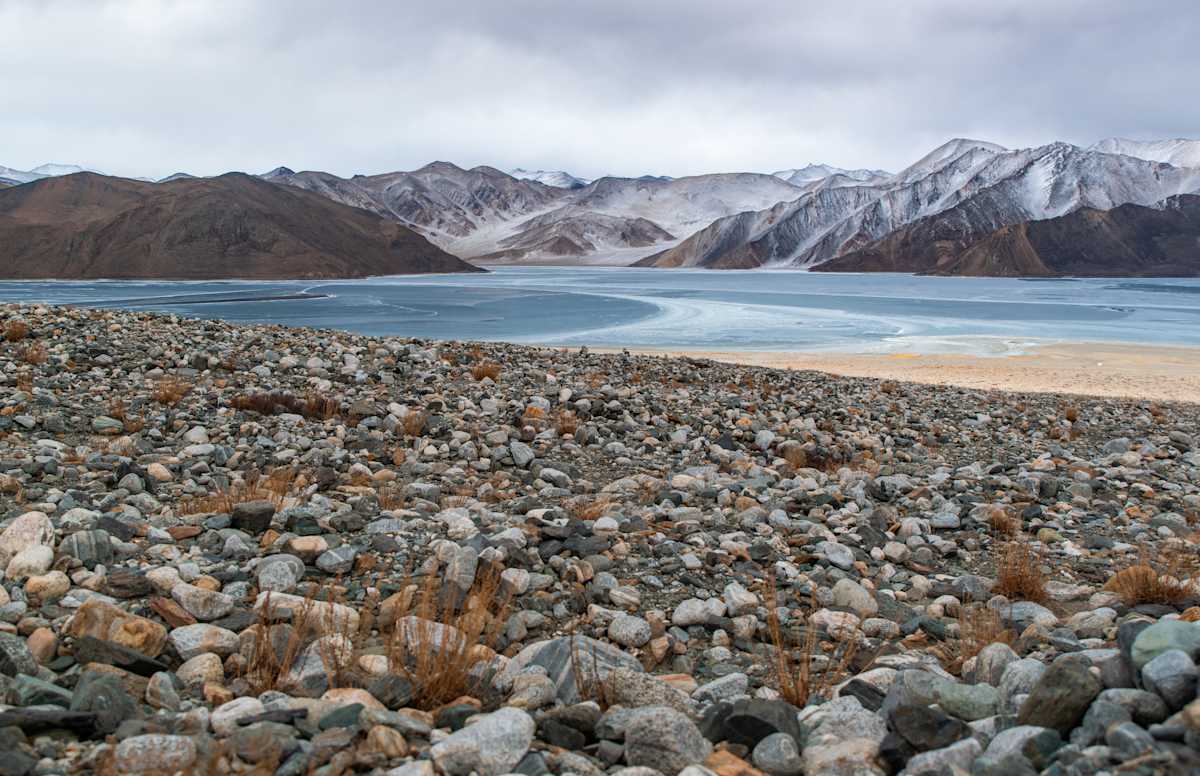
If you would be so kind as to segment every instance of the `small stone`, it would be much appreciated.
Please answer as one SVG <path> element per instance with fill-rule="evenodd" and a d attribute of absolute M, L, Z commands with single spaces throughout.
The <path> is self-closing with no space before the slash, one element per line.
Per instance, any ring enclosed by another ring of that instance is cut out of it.
<path fill-rule="evenodd" d="M 231 523 L 232 527 L 245 532 L 253 536 L 257 536 L 263 533 L 270 527 L 272 519 L 275 513 L 275 506 L 271 501 L 259 500 L 239 503 L 235 505 L 231 517 Z"/>
<path fill-rule="evenodd" d="M 1164 700 L 1171 711 L 1177 711 L 1196 698 L 1197 682 L 1197 669 L 1191 657 L 1181 650 L 1171 649 L 1159 654 L 1144 665 L 1141 673 L 1143 684 L 1146 690 L 1157 693 Z"/>
<path fill-rule="evenodd" d="M 677 774 L 688 766 L 703 763 L 712 751 L 712 746 L 688 716 L 672 708 L 660 706 L 643 708 L 634 712 L 625 736 L 625 758 L 628 765 L 649 767 L 665 774 Z"/>
<path fill-rule="evenodd" d="M 197 755 L 196 743 L 189 737 L 185 736 L 159 734 L 147 734 L 130 737 L 116 745 L 115 756 L 116 766 L 120 771 L 133 773 L 156 772 L 170 773 L 188 768 L 195 762 Z"/>
<path fill-rule="evenodd" d="M 431 758 L 439 769 L 450 776 L 466 776 L 473 772 L 483 776 L 498 776 L 509 772 L 524 756 L 532 742 L 535 729 L 535 722 L 526 712 L 510 707 L 504 707 L 467 726 L 436 743 L 429 749 Z"/>
<path fill-rule="evenodd" d="M 1057 730 L 1061 735 L 1066 735 L 1081 722 L 1088 707 L 1103 689 L 1100 679 L 1077 660 L 1059 660 L 1050 665 L 1034 685 L 1019 712 L 1017 720 L 1019 725 L 1046 727 Z"/>
<path fill-rule="evenodd" d="M 771 776 L 799 776 L 803 771 L 803 764 L 796 741 L 787 733 L 774 733 L 763 739 L 754 748 L 752 758 L 754 765 Z"/>

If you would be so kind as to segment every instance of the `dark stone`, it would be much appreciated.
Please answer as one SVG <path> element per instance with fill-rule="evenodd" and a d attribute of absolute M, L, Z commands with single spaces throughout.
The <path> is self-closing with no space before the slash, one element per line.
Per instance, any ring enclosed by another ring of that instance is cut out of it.
<path fill-rule="evenodd" d="M 274 722 L 289 725 L 298 720 L 307 717 L 308 712 L 307 708 L 279 708 L 265 711 L 258 714 L 237 719 L 237 724 L 244 727 L 259 722 Z"/>
<path fill-rule="evenodd" d="M 879 757 L 886 766 L 889 773 L 898 773 L 902 771 L 908 761 L 917 753 L 916 749 L 897 733 L 889 731 L 880 744 Z"/>
<path fill-rule="evenodd" d="M 12 677 L 19 674 L 36 675 L 38 671 L 38 664 L 29 649 L 24 639 L 14 634 L 4 632 L 0 632 L 0 674 Z"/>
<path fill-rule="evenodd" d="M 55 705 L 65 708 L 69 707 L 71 700 L 71 692 L 59 686 L 32 676 L 20 674 L 12 682 L 7 693 L 11 702 L 15 705 L 23 707 L 45 705 Z"/>
<path fill-rule="evenodd" d="M 362 703 L 353 703 L 338 708 L 326 714 L 320 719 L 319 726 L 320 730 L 326 730 L 356 726 L 360 715 L 364 707 Z"/>
<path fill-rule="evenodd" d="M 882 704 L 886 694 L 877 687 L 867 682 L 854 678 L 841 688 L 839 692 L 840 697 L 850 696 L 856 698 L 864 708 L 870 711 L 878 711 Z"/>
<path fill-rule="evenodd" d="M 84 736 L 91 736 L 95 731 L 97 714 L 90 712 L 79 712 L 56 708 L 18 708 L 0 712 L 0 728 L 11 726 L 18 727 L 27 734 L 60 729 L 69 730 Z"/>
<path fill-rule="evenodd" d="M 538 727 L 538 735 L 539 739 L 554 746 L 561 747 L 570 751 L 579 751 L 588 743 L 585 735 L 574 728 L 552 719 L 543 719 Z"/>
<path fill-rule="evenodd" d="M 93 713 L 95 717 L 95 729 L 102 734 L 108 734 L 114 732 L 123 720 L 136 719 L 141 716 L 137 702 L 129 696 L 119 679 L 113 676 L 95 671 L 83 673 L 75 688 L 70 707 L 72 711 Z"/>
<path fill-rule="evenodd" d="M 96 528 L 104 530 L 121 541 L 127 542 L 132 540 L 137 535 L 138 531 L 137 526 L 123 520 L 112 514 L 106 513 L 100 516 L 96 523 Z"/>
<path fill-rule="evenodd" d="M 367 688 L 368 692 L 388 709 L 395 710 L 407 707 L 412 699 L 414 690 L 412 682 L 403 676 L 392 674 L 385 674 L 371 680 Z"/>
<path fill-rule="evenodd" d="M 100 663 L 115 666 L 142 676 L 149 677 L 156 673 L 169 670 L 165 663 L 119 644 L 102 640 L 86 634 L 75 639 L 75 660 L 81 664 L 92 663 Z"/>
<path fill-rule="evenodd" d="M 138 598 L 150 595 L 153 591 L 151 584 L 144 574 L 129 568 L 119 567 L 108 570 L 106 577 L 106 590 L 109 595 L 117 598 L 126 599 Z"/>
<path fill-rule="evenodd" d="M 0 754 L 0 776 L 28 776 L 34 773 L 37 762 L 37 758 L 25 751 L 28 745 L 27 738 L 19 728 L 12 726 L 0 728 Z"/>
<path fill-rule="evenodd" d="M 971 731 L 968 725 L 962 721 L 943 712 L 927 706 L 905 705 L 892 710 L 889 720 L 890 727 L 916 750 L 921 752 L 945 747 L 969 735 Z"/>
<path fill-rule="evenodd" d="M 1090 704 L 1103 689 L 1102 682 L 1077 660 L 1060 660 L 1050 665 L 1037 681 L 1018 714 L 1018 724 L 1053 728 L 1064 736 L 1080 724 Z"/>
<path fill-rule="evenodd" d="M 751 749 L 767 736 L 777 732 L 788 733 L 802 746 L 805 739 L 797 719 L 798 710 L 791 704 L 781 700 L 742 699 L 733 703 L 721 702 L 708 707 L 699 725 L 706 738 L 715 743 L 726 740 L 743 745 Z"/>
<path fill-rule="evenodd" d="M 253 536 L 262 534 L 270 527 L 272 519 L 275 513 L 275 507 L 272 502 L 263 500 L 245 502 L 235 505 L 231 517 L 231 525 L 235 528 L 243 531 Z"/>
<path fill-rule="evenodd" d="M 435 727 L 447 727 L 454 731 L 460 730 L 465 724 L 467 719 L 474 715 L 479 713 L 479 709 L 474 705 L 466 704 L 458 704 L 444 707 L 438 710 L 435 717 Z"/>
<path fill-rule="evenodd" d="M 543 776 L 551 772 L 543 756 L 537 752 L 528 752 L 511 772 L 522 774 L 526 776 Z"/>

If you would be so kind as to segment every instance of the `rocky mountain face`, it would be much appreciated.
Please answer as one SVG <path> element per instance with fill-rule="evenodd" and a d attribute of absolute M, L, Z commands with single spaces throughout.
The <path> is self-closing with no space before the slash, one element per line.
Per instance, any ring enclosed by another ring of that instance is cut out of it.
<path fill-rule="evenodd" d="M 559 188 L 574 189 L 582 188 L 592 181 L 580 178 L 563 171 L 549 171 L 541 170 L 533 171 L 517 168 L 508 172 L 512 177 L 523 180 L 530 180 L 550 186 Z"/>
<path fill-rule="evenodd" d="M 259 279 L 358 277 L 372 275 L 479 270 L 444 251 L 401 224 L 299 189 L 282 187 L 243 173 L 155 184 L 86 173 L 38 180 L 0 191 L 0 278 L 236 278 Z"/>
<path fill-rule="evenodd" d="M 719 219 L 674 247 L 640 261 L 640 266 L 735 268 L 764 266 L 811 267 L 854 252 L 890 236 L 892 248 L 911 250 L 919 238 L 923 253 L 935 252 L 944 235 L 982 235 L 1004 226 L 1056 217 L 1084 208 L 1107 210 L 1126 203 L 1149 205 L 1171 196 L 1200 191 L 1200 170 L 1058 143 L 1031 149 L 1008 150 L 990 143 L 958 139 L 940 147 L 883 184 L 818 189 L 766 210 Z M 891 235 L 903 227 L 936 215 L 938 219 L 901 234 Z"/>
<path fill-rule="evenodd" d="M 464 257 L 490 261 L 506 261 L 589 257 L 642 248 L 648 252 L 708 225 L 715 219 L 747 210 L 758 210 L 802 193 L 800 189 L 773 176 L 757 174 L 718 174 L 676 178 L 602 178 L 581 187 L 552 186 L 535 179 L 521 179 L 489 167 L 465 169 L 439 161 L 415 171 L 345 178 L 322 172 L 295 172 L 283 168 L 264 175 L 267 180 L 313 191 L 340 202 L 368 210 L 410 226 L 444 248 Z"/>
<path fill-rule="evenodd" d="M 872 184 L 881 183 L 893 177 L 891 173 L 882 170 L 860 169 L 849 170 L 819 163 L 807 165 L 803 167 L 778 171 L 772 174 L 794 185 L 803 187 L 820 182 L 825 182 L 835 179 L 839 181 Z"/>

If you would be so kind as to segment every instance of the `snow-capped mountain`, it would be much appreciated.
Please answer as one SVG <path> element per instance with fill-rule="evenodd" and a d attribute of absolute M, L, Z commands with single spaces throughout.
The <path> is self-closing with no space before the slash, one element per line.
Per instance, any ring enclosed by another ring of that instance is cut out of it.
<path fill-rule="evenodd" d="M 74 165 L 47 163 L 26 171 L 16 169 L 0 165 L 0 177 L 9 180 L 19 183 L 26 183 L 48 177 L 54 177 L 83 172 L 100 172 L 95 170 Z"/>
<path fill-rule="evenodd" d="M 990 231 L 1006 225 L 1061 216 L 1083 207 L 1106 210 L 1125 203 L 1148 205 L 1173 195 L 1200 191 L 1200 170 L 1181 168 L 1128 156 L 1083 149 L 1064 143 L 1011 151 L 987 142 L 955 139 L 939 147 L 883 185 L 818 190 L 757 213 L 744 213 L 717 221 L 676 246 L 639 262 L 643 266 L 693 266 L 728 268 L 763 266 L 804 267 L 818 264 L 863 247 L 908 224 L 942 213 L 954 213 L 957 231 Z"/>
<path fill-rule="evenodd" d="M 517 168 L 508 172 L 512 177 L 522 180 L 530 180 L 557 188 L 574 189 L 582 188 L 592 181 L 577 177 L 563 171 L 545 171 L 541 170 L 533 171 Z"/>
<path fill-rule="evenodd" d="M 1153 141 L 1142 141 L 1117 138 L 1109 138 L 1092 145 L 1091 150 L 1107 153 L 1127 155 L 1142 159 L 1167 163 L 1179 167 L 1200 167 L 1200 140 L 1176 139 Z"/>
<path fill-rule="evenodd" d="M 178 180 L 194 179 L 196 176 L 183 172 L 177 172 L 162 178 L 155 182 L 162 183 Z"/>
<path fill-rule="evenodd" d="M 587 262 L 597 254 L 624 264 L 668 245 L 721 217 L 748 210 L 758 210 L 799 195 L 803 191 L 773 176 L 749 173 L 706 175 L 674 179 L 656 177 L 632 178 L 605 177 L 575 189 L 548 185 L 532 179 L 520 179 L 485 165 L 467 170 L 446 162 L 436 162 L 414 171 L 345 178 L 322 172 L 293 172 L 284 168 L 264 175 L 266 179 L 315 191 L 344 203 L 360 207 L 412 226 L 440 246 L 462 257 L 501 261 L 564 257 Z"/>
<path fill-rule="evenodd" d="M 890 178 L 892 174 L 882 170 L 858 169 L 853 170 L 840 168 L 825 164 L 810 164 L 803 167 L 777 171 L 773 175 L 794 185 L 803 187 L 826 179 L 835 178 L 849 185 L 856 183 L 878 184 Z"/>

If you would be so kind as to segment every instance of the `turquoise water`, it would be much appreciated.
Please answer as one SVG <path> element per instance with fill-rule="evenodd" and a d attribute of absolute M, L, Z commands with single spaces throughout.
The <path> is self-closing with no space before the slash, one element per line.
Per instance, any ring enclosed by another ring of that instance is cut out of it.
<path fill-rule="evenodd" d="M 485 275 L 399 276 L 350 281 L 90 282 L 0 282 L 0 301 L 45 302 L 156 310 L 194 317 L 351 330 L 359 333 L 441 339 L 500 340 L 526 343 L 690 350 L 831 350 L 851 352 L 1014 352 L 1031 343 L 1050 341 L 1099 341 L 1200 346 L 1200 279 L 1030 280 L 982 278 L 936 278 L 891 274 L 836 274 L 792 272 L 727 272 L 609 268 L 502 268 Z"/>

